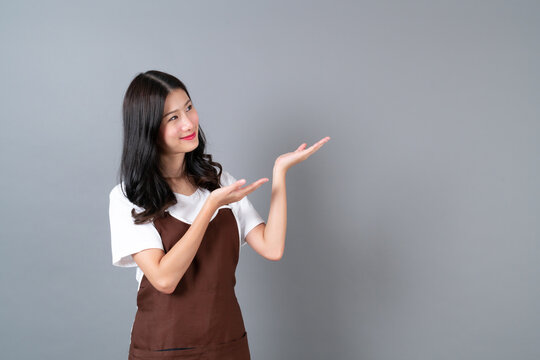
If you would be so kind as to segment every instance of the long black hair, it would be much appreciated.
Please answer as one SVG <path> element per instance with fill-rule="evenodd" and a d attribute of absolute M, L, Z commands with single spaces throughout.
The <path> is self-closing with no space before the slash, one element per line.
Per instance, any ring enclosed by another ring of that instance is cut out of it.
<path fill-rule="evenodd" d="M 160 161 L 160 152 L 157 142 L 164 109 L 165 100 L 170 92 L 175 89 L 183 89 L 191 100 L 191 97 L 184 83 L 174 76 L 160 71 L 152 70 L 143 73 L 139 73 L 132 81 L 126 91 L 123 102 L 123 148 L 119 176 L 119 182 L 124 184 L 123 194 L 133 203 L 145 210 L 138 214 L 133 208 L 131 213 L 135 224 L 140 224 L 150 222 L 164 215 L 166 209 L 177 202 L 176 196 L 164 178 L 159 167 Z M 221 186 L 220 181 L 222 167 L 219 163 L 212 161 L 212 155 L 204 153 L 205 149 L 206 138 L 199 123 L 198 134 L 199 146 L 194 150 L 185 154 L 184 159 L 183 172 L 194 185 L 213 191 Z"/>

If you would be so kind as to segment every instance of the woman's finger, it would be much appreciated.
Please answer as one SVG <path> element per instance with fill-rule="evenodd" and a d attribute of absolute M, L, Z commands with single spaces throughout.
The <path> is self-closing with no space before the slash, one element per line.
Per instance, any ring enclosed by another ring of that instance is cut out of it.
<path fill-rule="evenodd" d="M 239 180 L 238 180 L 234 183 L 232 184 L 233 190 L 241 189 L 239 188 L 244 185 L 246 181 L 245 179 L 241 179 Z"/>
<path fill-rule="evenodd" d="M 325 137 L 314 144 L 309 148 L 306 150 L 312 153 L 317 150 L 325 143 L 331 138 L 329 137 Z"/>
<path fill-rule="evenodd" d="M 238 190 L 242 192 L 242 196 L 246 196 L 247 195 L 255 190 L 270 179 L 266 178 L 262 178 L 245 187 Z"/>
<path fill-rule="evenodd" d="M 225 188 L 227 189 L 228 187 L 228 193 L 230 193 L 241 190 L 241 187 L 245 184 L 246 180 L 245 179 L 241 179 L 229 185 L 224 187 Z"/>

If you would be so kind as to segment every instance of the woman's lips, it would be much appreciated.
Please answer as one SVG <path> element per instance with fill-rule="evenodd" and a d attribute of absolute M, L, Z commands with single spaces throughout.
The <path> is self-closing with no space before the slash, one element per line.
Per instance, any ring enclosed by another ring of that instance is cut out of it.
<path fill-rule="evenodd" d="M 180 138 L 183 140 L 193 140 L 195 137 L 196 136 L 196 132 L 194 132 L 194 133 L 188 136 Z"/>

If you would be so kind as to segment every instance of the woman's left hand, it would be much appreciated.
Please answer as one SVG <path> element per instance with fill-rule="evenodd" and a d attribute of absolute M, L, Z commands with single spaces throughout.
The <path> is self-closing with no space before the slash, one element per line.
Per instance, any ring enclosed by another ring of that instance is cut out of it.
<path fill-rule="evenodd" d="M 314 153 L 320 148 L 327 142 L 329 141 L 330 137 L 325 137 L 306 149 L 307 144 L 305 143 L 301 144 L 295 151 L 283 154 L 278 157 L 275 162 L 274 167 L 274 171 L 283 171 L 285 172 L 293 166 L 305 160 Z"/>

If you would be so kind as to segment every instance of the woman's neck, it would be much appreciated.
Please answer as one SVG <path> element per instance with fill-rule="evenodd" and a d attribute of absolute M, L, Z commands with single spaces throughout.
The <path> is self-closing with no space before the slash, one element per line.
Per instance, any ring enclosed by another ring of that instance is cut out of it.
<path fill-rule="evenodd" d="M 162 156 L 160 160 L 160 167 L 162 175 L 169 185 L 173 192 L 187 195 L 191 195 L 197 188 L 185 174 L 184 163 L 184 153 L 168 156 Z"/>
<path fill-rule="evenodd" d="M 184 176 L 184 160 L 185 154 L 181 152 L 180 154 L 168 155 L 162 155 L 160 159 L 160 167 L 162 175 L 166 180 L 173 179 L 182 179 Z"/>
<path fill-rule="evenodd" d="M 173 178 L 166 179 L 173 192 L 182 194 L 188 196 L 189 196 L 194 193 L 197 189 L 195 185 L 191 183 L 187 177 L 183 177 L 185 178 L 177 179 L 171 179 Z"/>

